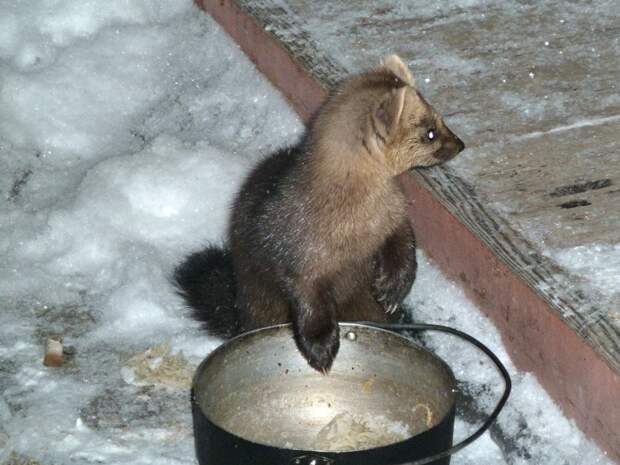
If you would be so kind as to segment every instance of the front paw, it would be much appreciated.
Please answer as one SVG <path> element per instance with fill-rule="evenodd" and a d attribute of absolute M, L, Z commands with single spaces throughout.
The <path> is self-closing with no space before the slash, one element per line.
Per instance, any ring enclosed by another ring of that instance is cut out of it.
<path fill-rule="evenodd" d="M 390 248 L 384 251 L 375 258 L 373 279 L 372 282 L 372 290 L 374 297 L 387 313 L 393 314 L 397 311 L 404 300 L 411 290 L 416 275 L 417 265 L 415 254 L 415 250 L 412 239 L 397 250 Z"/>
<path fill-rule="evenodd" d="M 398 286 L 397 278 L 388 276 L 386 273 L 380 271 L 373 283 L 373 294 L 376 300 L 388 314 L 392 314 L 396 312 L 404 298 L 408 292 L 408 289 L 402 289 L 402 286 Z"/>
<path fill-rule="evenodd" d="M 325 325 L 320 331 L 309 334 L 305 334 L 301 332 L 297 335 L 296 340 L 300 351 L 311 367 L 324 374 L 328 373 L 333 363 L 335 357 L 339 349 L 339 328 L 338 324 L 334 322 L 330 322 L 330 324 Z"/>

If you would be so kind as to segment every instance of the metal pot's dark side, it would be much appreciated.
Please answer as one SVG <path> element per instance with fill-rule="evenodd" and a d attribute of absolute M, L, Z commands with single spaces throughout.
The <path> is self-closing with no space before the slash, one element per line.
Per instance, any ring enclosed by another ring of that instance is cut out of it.
<path fill-rule="evenodd" d="M 222 429 L 208 419 L 202 411 L 192 391 L 192 409 L 196 454 L 200 465 L 385 465 L 406 464 L 407 462 L 425 458 L 449 449 L 452 445 L 455 411 L 454 406 L 439 424 L 428 430 L 404 441 L 377 448 L 346 452 L 317 452 L 279 448 L 249 441 Z M 450 456 L 429 463 L 431 465 L 450 465 Z"/>

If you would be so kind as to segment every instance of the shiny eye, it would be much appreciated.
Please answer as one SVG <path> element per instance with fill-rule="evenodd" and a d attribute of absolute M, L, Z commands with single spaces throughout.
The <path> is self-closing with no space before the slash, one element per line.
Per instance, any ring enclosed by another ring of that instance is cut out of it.
<path fill-rule="evenodd" d="M 437 136 L 435 129 L 429 129 L 427 133 L 427 137 L 428 141 L 434 141 Z"/>

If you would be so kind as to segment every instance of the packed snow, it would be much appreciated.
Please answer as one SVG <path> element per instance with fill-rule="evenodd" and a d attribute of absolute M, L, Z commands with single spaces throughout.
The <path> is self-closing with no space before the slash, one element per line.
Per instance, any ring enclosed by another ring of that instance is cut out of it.
<path fill-rule="evenodd" d="M 608 312 L 613 321 L 620 323 L 620 309 L 616 307 L 620 300 L 620 244 L 593 243 L 584 245 L 562 249 L 552 249 L 547 253 L 562 266 L 571 271 L 573 275 L 585 281 L 604 296 L 611 303 L 608 307 Z"/>
<path fill-rule="evenodd" d="M 141 0 L 127 1 L 57 0 L 33 7 L 29 2 L 0 1 L 0 193 L 0 374 L 0 463 L 4 465 L 68 463 L 163 464 L 195 464 L 187 381 L 198 362 L 222 341 L 206 336 L 187 314 L 169 282 L 171 270 L 185 254 L 211 241 L 223 241 L 231 198 L 252 163 L 282 144 L 295 142 L 303 127 L 284 101 L 208 16 L 197 10 L 189 0 Z M 488 434 L 452 459 L 454 464 L 579 464 L 586 455 L 590 464 L 611 463 L 559 411 L 532 377 L 511 367 L 496 330 L 477 308 L 420 253 L 420 273 L 409 300 L 417 320 L 448 323 L 484 340 L 509 366 L 515 383 L 513 395 L 498 424 L 516 446 L 509 454 Z M 480 368 L 480 355 L 440 336 L 427 339 L 487 409 L 502 386 L 492 367 Z M 42 366 L 46 338 L 60 334 L 67 350 L 65 364 L 58 369 Z M 468 420 L 458 420 L 457 436 L 473 428 Z"/>

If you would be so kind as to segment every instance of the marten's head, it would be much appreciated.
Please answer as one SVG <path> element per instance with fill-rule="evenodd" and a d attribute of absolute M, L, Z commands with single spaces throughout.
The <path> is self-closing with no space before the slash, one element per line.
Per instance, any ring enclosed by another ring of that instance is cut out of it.
<path fill-rule="evenodd" d="M 416 89 L 415 82 L 408 68 L 396 54 L 387 57 L 379 68 L 363 75 L 370 83 L 378 79 L 384 83 L 378 92 L 373 92 L 376 96 L 376 100 L 367 117 L 364 135 L 365 144 L 375 156 L 382 157 L 395 175 L 411 168 L 432 166 L 450 160 L 465 148 L 464 144 L 445 124 L 440 116 Z"/>
<path fill-rule="evenodd" d="M 319 113 L 313 129 L 313 138 L 332 162 L 351 160 L 343 154 L 348 153 L 356 158 L 356 163 L 361 162 L 359 150 L 364 152 L 363 159 L 371 159 L 374 166 L 391 177 L 412 168 L 433 166 L 451 159 L 464 149 L 464 144 L 446 125 L 430 104 L 420 95 L 410 70 L 397 55 L 389 55 L 377 68 L 344 80 L 336 89 Z"/>

